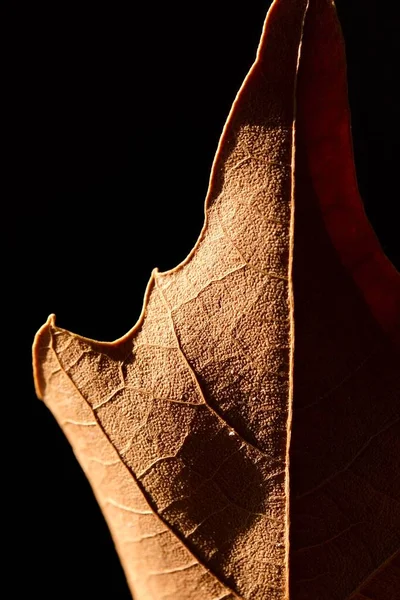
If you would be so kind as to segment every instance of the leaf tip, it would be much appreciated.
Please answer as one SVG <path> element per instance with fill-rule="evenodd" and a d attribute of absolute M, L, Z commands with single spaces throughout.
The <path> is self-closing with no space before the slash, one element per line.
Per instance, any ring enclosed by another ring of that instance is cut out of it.
<path fill-rule="evenodd" d="M 51 328 L 55 326 L 55 314 L 50 314 L 46 322 L 38 331 L 35 336 L 32 350 L 33 356 L 33 367 L 34 385 L 36 393 L 39 399 L 43 400 L 44 399 L 46 384 L 46 380 L 43 367 L 46 360 L 47 353 L 51 347 Z"/>
<path fill-rule="evenodd" d="M 57 325 L 56 324 L 56 316 L 53 312 L 52 314 L 50 314 L 46 322 L 46 325 L 53 326 Z"/>

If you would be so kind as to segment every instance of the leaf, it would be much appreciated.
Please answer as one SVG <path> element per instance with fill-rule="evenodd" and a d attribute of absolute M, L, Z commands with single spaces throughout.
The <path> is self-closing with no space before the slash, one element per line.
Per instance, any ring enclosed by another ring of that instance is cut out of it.
<path fill-rule="evenodd" d="M 88 340 L 57 327 L 53 315 L 37 334 L 34 346 L 35 387 L 60 423 L 91 483 L 110 528 L 134 597 L 143 598 L 223 600 L 237 598 L 282 600 L 289 597 L 298 600 L 393 600 L 400 589 L 399 401 L 400 397 L 400 277 L 383 253 L 365 215 L 358 193 L 352 153 L 343 41 L 332 1 L 326 0 L 275 0 L 268 14 L 256 60 L 238 94 L 221 137 L 210 180 L 204 228 L 194 249 L 183 263 L 165 274 L 153 270 L 139 321 L 127 335 L 111 344 Z"/>

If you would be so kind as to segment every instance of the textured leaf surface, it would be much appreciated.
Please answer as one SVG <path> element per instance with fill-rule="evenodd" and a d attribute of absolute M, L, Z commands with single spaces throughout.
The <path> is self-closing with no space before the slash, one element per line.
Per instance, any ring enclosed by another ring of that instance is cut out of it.
<path fill-rule="evenodd" d="M 330 0 L 275 0 L 267 17 L 257 58 L 236 99 L 219 144 L 207 195 L 205 224 L 197 245 L 183 263 L 168 273 L 152 272 L 140 321 L 125 337 L 112 343 L 97 343 L 56 327 L 53 316 L 40 330 L 33 345 L 36 388 L 63 428 L 92 485 L 111 530 L 135 598 L 203 599 L 212 600 L 233 598 L 282 600 L 290 598 L 320 600 L 393 600 L 399 585 L 400 500 L 399 479 L 399 382 L 400 278 L 387 260 L 367 222 L 358 195 L 352 157 L 343 44 L 334 8 Z"/>

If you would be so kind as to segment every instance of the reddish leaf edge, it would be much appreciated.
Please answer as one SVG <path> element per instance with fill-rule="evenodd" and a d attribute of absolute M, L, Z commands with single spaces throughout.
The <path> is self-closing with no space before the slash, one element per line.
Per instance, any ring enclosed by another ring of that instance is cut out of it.
<path fill-rule="evenodd" d="M 351 129 L 351 119 L 348 95 L 345 42 L 334 2 L 330 0 L 311 0 L 305 26 L 305 38 L 307 42 L 303 47 L 301 66 L 304 76 L 299 78 L 297 104 L 297 125 L 304 144 L 309 168 L 325 226 L 341 262 L 359 289 L 376 322 L 395 345 L 400 347 L 400 274 L 384 252 L 377 236 L 366 214 L 358 186 Z"/>

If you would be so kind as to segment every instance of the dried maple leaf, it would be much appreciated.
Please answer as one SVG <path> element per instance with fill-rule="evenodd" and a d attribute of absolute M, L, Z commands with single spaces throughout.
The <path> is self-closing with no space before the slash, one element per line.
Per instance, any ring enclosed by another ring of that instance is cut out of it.
<path fill-rule="evenodd" d="M 183 263 L 167 273 L 152 272 L 140 320 L 127 335 L 113 343 L 97 343 L 56 327 L 52 316 L 39 332 L 34 345 L 35 386 L 62 426 L 91 483 L 109 525 L 133 594 L 138 598 L 219 600 L 231 598 L 282 600 L 289 597 L 298 600 L 393 600 L 400 591 L 399 412 L 400 281 L 398 273 L 385 257 L 365 216 L 358 193 L 352 155 L 343 43 L 333 4 L 330 0 L 275 0 L 268 14 L 256 60 L 237 97 L 224 130 L 213 167 L 207 200 L 205 225 L 194 249 Z"/>

